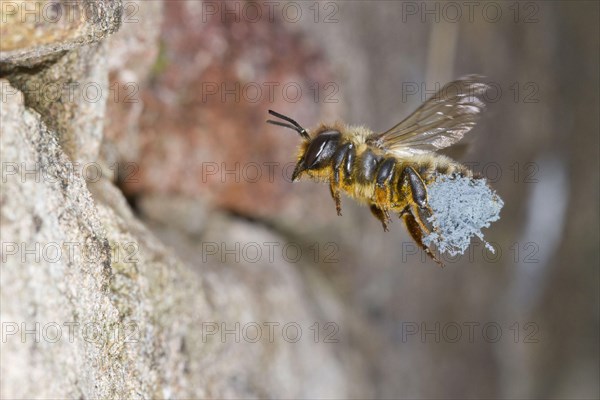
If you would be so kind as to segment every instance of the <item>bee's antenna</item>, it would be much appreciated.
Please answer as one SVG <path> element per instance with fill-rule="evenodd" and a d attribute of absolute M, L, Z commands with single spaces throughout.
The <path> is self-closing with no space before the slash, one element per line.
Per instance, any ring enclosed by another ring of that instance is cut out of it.
<path fill-rule="evenodd" d="M 278 121 L 272 120 L 268 120 L 265 122 L 272 124 L 288 128 L 292 129 L 298 132 L 299 132 L 299 128 L 290 124 L 285 123 Z"/>
<path fill-rule="evenodd" d="M 279 121 L 269 120 L 265 121 L 268 123 L 289 128 L 295 130 L 305 139 L 309 141 L 310 137 L 308 133 L 305 128 L 304 128 L 291 118 L 284 115 L 276 112 L 272 110 L 268 110 L 269 114 L 273 115 L 286 121 L 291 124 L 287 124 Z"/>

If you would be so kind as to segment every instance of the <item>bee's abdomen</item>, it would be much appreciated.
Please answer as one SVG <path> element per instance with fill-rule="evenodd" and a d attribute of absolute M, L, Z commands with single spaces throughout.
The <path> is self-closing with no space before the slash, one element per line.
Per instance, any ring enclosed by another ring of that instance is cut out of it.
<path fill-rule="evenodd" d="M 408 159 L 401 159 L 390 154 L 378 154 L 368 147 L 361 148 L 352 142 L 339 143 L 339 145 L 331 158 L 332 178 L 335 185 L 341 184 L 342 189 L 352 196 L 367 202 L 377 204 L 384 208 L 401 208 L 405 206 L 407 192 L 402 186 L 413 183 L 413 188 L 410 192 L 414 192 L 414 180 L 406 179 L 407 173 L 409 178 L 419 178 L 424 188 L 439 175 L 454 175 L 471 177 L 472 173 L 469 169 L 445 156 L 434 154 L 419 156 Z"/>

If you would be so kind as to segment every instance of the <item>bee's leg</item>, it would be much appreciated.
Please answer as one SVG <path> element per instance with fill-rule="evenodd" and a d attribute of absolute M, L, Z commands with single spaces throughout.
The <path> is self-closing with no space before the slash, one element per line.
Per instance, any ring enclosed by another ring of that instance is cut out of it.
<path fill-rule="evenodd" d="M 342 169 L 342 165 L 353 147 L 352 142 L 347 142 L 347 143 L 339 147 L 334 154 L 332 158 L 331 165 L 332 171 L 332 177 L 330 181 L 330 191 L 333 198 L 335 202 L 337 214 L 340 216 L 342 215 L 341 210 L 340 183 L 340 173 Z"/>
<path fill-rule="evenodd" d="M 413 218 L 423 232 L 430 233 L 430 231 L 423 221 L 420 216 L 420 211 L 426 211 L 430 215 L 434 215 L 428 203 L 427 192 L 425 184 L 422 179 L 414 169 L 410 166 L 405 168 L 399 183 L 401 192 L 409 201 L 410 206 Z M 406 208 L 401 215 L 405 213 Z"/>
<path fill-rule="evenodd" d="M 410 194 L 410 198 L 414 204 L 416 204 L 419 208 L 429 210 L 426 186 L 419 174 L 410 166 L 404 169 L 400 183 L 401 187 L 400 189 L 406 194 Z"/>
<path fill-rule="evenodd" d="M 432 232 L 431 231 L 424 222 L 423 222 L 419 212 L 419 208 L 413 204 L 413 205 L 409 204 L 398 214 L 401 219 L 407 214 L 411 214 L 416 223 L 419 227 L 421 231 L 428 235 Z M 434 230 L 435 232 L 435 227 Z"/>
<path fill-rule="evenodd" d="M 400 215 L 404 220 L 406 226 L 409 232 L 417 244 L 437 263 L 443 267 L 442 263 L 422 241 L 423 235 L 429 235 L 431 231 L 424 222 L 421 216 L 424 211 L 426 215 L 434 215 L 428 203 L 426 186 L 422 179 L 412 167 L 407 167 L 403 172 L 400 183 L 402 192 L 409 203 L 402 211 Z M 437 232 L 437 228 L 433 227 L 433 230 Z"/>
<path fill-rule="evenodd" d="M 393 158 L 387 158 L 382 161 L 379 165 L 375 181 L 375 188 L 374 199 L 377 204 L 387 204 L 392 201 L 392 197 L 391 182 L 393 178 L 396 160 Z"/>
<path fill-rule="evenodd" d="M 351 184 L 353 179 L 352 173 L 353 169 L 356 159 L 356 151 L 351 142 L 347 150 L 346 155 L 343 161 L 344 180 L 347 185 Z"/>
<path fill-rule="evenodd" d="M 336 208 L 337 215 L 340 216 L 342 215 L 341 210 L 341 197 L 339 187 L 332 182 L 330 184 L 330 189 L 331 195 L 334 200 Z"/>
<path fill-rule="evenodd" d="M 410 211 L 408 213 L 412 215 L 415 221 L 418 225 L 421 231 L 426 235 L 430 234 L 431 233 L 431 229 L 426 225 L 421 216 L 421 212 L 422 208 L 419 207 L 414 204 L 413 203 L 410 207 Z"/>
<path fill-rule="evenodd" d="M 410 212 L 410 205 L 406 205 L 408 206 L 405 206 L 399 214 L 399 217 L 402 218 L 406 213 Z"/>
<path fill-rule="evenodd" d="M 391 222 L 391 219 L 387 210 L 384 210 L 380 208 L 375 204 L 371 204 L 370 209 L 372 213 L 382 224 L 384 231 L 389 231 L 388 226 L 388 222 Z"/>
<path fill-rule="evenodd" d="M 409 211 L 402 214 L 403 219 L 409 233 L 413 239 L 426 253 L 430 257 L 443 268 L 444 265 L 422 241 L 423 235 L 423 231 L 421 227 L 424 223 L 419 222 L 420 218 L 415 216 Z"/>

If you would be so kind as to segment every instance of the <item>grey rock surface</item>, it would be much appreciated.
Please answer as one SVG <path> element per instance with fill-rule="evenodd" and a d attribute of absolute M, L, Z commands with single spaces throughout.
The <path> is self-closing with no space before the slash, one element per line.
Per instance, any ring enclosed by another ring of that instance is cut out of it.
<path fill-rule="evenodd" d="M 2 23 L 0 30 L 2 41 L 0 45 L 0 76 L 8 79 L 12 85 L 23 93 L 28 106 L 39 112 L 46 125 L 58 134 L 59 144 L 74 162 L 91 162 L 96 160 L 103 132 L 106 101 L 109 96 L 108 79 L 106 71 L 106 45 L 100 42 L 120 28 L 123 9 L 121 0 L 97 0 L 67 1 L 30 0 L 18 2 L 7 2 L 2 5 Z"/>
<path fill-rule="evenodd" d="M 0 46 L 0 64 L 3 70 L 22 67 L 27 68 L 32 68 L 50 59 L 52 55 L 75 49 L 84 45 L 97 42 L 119 29 L 123 8 L 122 0 L 84 0 L 80 1 L 60 0 L 56 1 L 42 0 L 27 0 L 16 2 L 7 2 L 3 4 L 3 21 L 0 31 L 2 42 Z"/>
<path fill-rule="evenodd" d="M 109 341 L 96 340 L 91 331 L 88 340 L 81 340 L 82 327 L 88 324 L 92 330 L 98 328 L 107 333 L 120 325 L 119 312 L 110 298 L 111 274 L 111 249 L 96 207 L 83 179 L 73 174 L 68 158 L 61 149 L 53 133 L 46 128 L 38 114 L 25 108 L 22 96 L 16 95 L 1 105 L 1 157 L 5 174 L 0 196 L 3 255 L 1 276 L 2 324 L 18 327 L 19 334 L 2 343 L 2 396 L 15 398 L 50 397 L 78 397 L 82 395 L 112 396 L 123 383 L 124 376 L 120 371 L 124 351 Z M 67 339 L 69 325 L 79 336 L 76 341 Z M 35 333 L 29 336 L 20 336 L 27 328 Z M 3 88 L 12 88 L 3 81 Z"/>
<path fill-rule="evenodd" d="M 269 262 L 221 262 L 217 259 L 195 264 L 199 269 L 192 268 L 164 246 L 133 215 L 119 190 L 105 178 L 88 183 L 72 169 L 72 164 L 38 114 L 26 108 L 21 95 L 15 95 L 2 108 L 1 155 L 6 171 L 1 193 L 1 213 L 3 256 L 1 280 L 2 323 L 13 331 L 2 344 L 2 396 L 8 398 L 73 397 L 93 398 L 172 397 L 284 397 L 347 396 L 345 371 L 331 344 L 314 341 L 310 327 L 323 319 L 343 323 L 340 303 L 330 296 L 320 296 L 322 302 L 330 304 L 328 313 L 320 312 L 319 302 L 307 294 L 308 287 L 296 269 L 279 256 Z M 238 226 L 225 222 L 218 227 L 224 241 L 278 242 L 279 238 L 250 226 Z M 225 328 L 234 333 L 222 335 Z M 12 89 L 4 80 L 3 88 Z"/>
<path fill-rule="evenodd" d="M 74 162 L 89 163 L 97 159 L 103 134 L 106 103 L 109 96 L 108 78 L 105 62 L 107 49 L 104 42 L 81 47 L 66 53 L 53 62 L 40 69 L 20 69 L 7 76 L 12 86 L 24 94 L 25 101 L 29 107 L 37 111 L 48 128 L 57 133 L 60 146 Z"/>
<path fill-rule="evenodd" d="M 272 397 L 277 398 L 348 397 L 353 387 L 360 387 L 354 351 L 340 342 L 354 323 L 335 294 L 325 291 L 314 292 L 315 285 L 323 285 L 322 277 L 306 276 L 280 253 L 271 259 L 247 260 L 198 259 L 200 243 L 183 235 L 168 247 L 135 216 L 98 154 L 103 135 L 109 67 L 106 46 L 128 46 L 124 37 L 109 44 L 100 40 L 118 28 L 121 1 L 91 2 L 101 10 L 99 17 L 78 25 L 28 26 L 16 20 L 3 27 L 0 123 L 0 158 L 2 162 L 2 181 L 0 193 L 0 221 L 2 246 L 0 280 L 0 319 L 4 327 L 0 363 L 0 397 L 5 398 L 222 398 Z M 215 232 L 214 242 L 283 243 L 283 239 L 268 230 L 224 217 L 188 224 L 188 235 L 207 227 Z M 47 96 L 49 86 L 65 87 L 73 83 L 98 85 L 102 96 L 93 102 L 83 93 L 59 91 L 57 98 Z M 323 341 L 323 326 L 332 321 L 339 332 L 332 343 Z M 150 14 L 155 22 L 161 6 L 152 6 Z M 128 70 L 113 59 L 112 68 Z M 177 219 L 187 223 L 185 213 Z M 49 32 L 42 41 L 34 39 Z"/>

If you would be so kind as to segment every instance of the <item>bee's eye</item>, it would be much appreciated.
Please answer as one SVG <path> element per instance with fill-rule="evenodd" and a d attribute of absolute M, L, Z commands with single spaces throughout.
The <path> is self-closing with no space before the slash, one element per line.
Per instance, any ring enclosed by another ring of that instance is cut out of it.
<path fill-rule="evenodd" d="M 330 130 L 322 133 L 313 139 L 309 146 L 305 156 L 305 164 L 308 170 L 317 167 L 321 167 L 324 163 L 332 157 L 338 145 L 340 137 L 340 133 L 334 130 Z"/>

